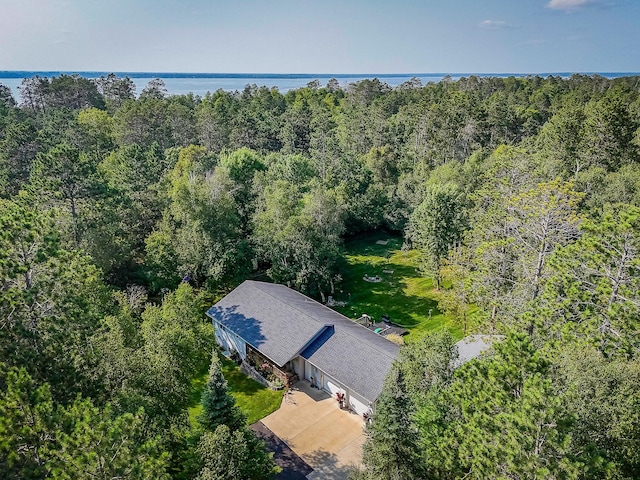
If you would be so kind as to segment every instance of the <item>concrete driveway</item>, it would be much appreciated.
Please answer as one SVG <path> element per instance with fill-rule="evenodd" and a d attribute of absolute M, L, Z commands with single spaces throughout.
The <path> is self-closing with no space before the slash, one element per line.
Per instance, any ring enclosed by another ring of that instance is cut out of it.
<path fill-rule="evenodd" d="M 363 427 L 364 423 L 361 416 L 340 409 L 336 400 L 323 391 L 311 388 L 308 382 L 300 381 L 295 384 L 293 392 L 285 396 L 280 409 L 261 420 L 264 425 L 281 439 L 315 471 L 307 476 L 307 479 L 346 479 L 352 466 L 362 465 L 362 445 L 364 441 Z"/>

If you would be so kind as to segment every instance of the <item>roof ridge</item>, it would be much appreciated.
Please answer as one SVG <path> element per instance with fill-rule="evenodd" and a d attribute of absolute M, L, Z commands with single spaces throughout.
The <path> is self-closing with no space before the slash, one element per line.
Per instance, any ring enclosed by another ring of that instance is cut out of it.
<path fill-rule="evenodd" d="M 284 303 L 283 300 L 276 297 L 270 293 L 259 287 L 259 285 L 272 285 L 288 289 L 307 300 L 308 299 L 328 310 L 333 314 L 340 316 L 352 324 L 363 329 L 368 332 L 374 335 L 379 335 L 364 326 L 359 324 L 351 319 L 325 305 L 310 298 L 294 289 L 282 284 L 263 282 L 252 280 L 246 280 L 257 285 L 256 287 L 264 293 Z M 366 338 L 357 337 L 345 329 L 338 328 L 339 332 L 344 334 L 359 341 L 363 341 L 373 348 L 391 359 L 395 359 L 395 355 L 390 354 L 380 347 Z M 322 322 L 314 318 L 307 313 L 292 305 L 286 304 L 318 323 Z M 390 345 L 397 346 L 396 344 L 381 336 L 381 339 L 389 343 Z M 326 322 L 321 324 L 327 326 Z"/>

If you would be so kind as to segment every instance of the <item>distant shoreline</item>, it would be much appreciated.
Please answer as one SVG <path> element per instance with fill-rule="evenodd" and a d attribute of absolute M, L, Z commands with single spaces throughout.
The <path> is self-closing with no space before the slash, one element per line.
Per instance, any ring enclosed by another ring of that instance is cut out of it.
<path fill-rule="evenodd" d="M 329 80 L 335 79 L 342 89 L 352 84 L 368 79 L 377 79 L 393 88 L 416 78 L 424 85 L 436 83 L 448 78 L 454 81 L 473 76 L 483 78 L 504 78 L 513 77 L 520 78 L 557 76 L 563 78 L 568 78 L 574 73 L 564 72 L 527 74 L 513 73 L 444 73 L 422 74 L 418 73 L 398 74 L 300 74 L 252 73 L 248 74 L 238 73 L 199 73 L 177 72 L 127 72 L 51 71 L 0 71 L 0 84 L 9 88 L 16 99 L 20 96 L 20 88 L 24 79 L 39 76 L 43 78 L 58 77 L 62 75 L 78 75 L 83 78 L 94 79 L 113 74 L 120 78 L 129 77 L 134 83 L 136 94 L 140 93 L 150 81 L 157 78 L 162 79 L 169 95 L 195 94 L 202 97 L 217 90 L 230 91 L 242 91 L 249 85 L 255 85 L 259 87 L 276 88 L 280 93 L 284 94 L 291 90 L 302 88 L 317 80 L 321 85 L 328 84 Z M 596 72 L 592 73 L 580 73 L 580 75 L 597 75 L 610 79 L 640 75 L 640 73 L 622 72 Z"/>

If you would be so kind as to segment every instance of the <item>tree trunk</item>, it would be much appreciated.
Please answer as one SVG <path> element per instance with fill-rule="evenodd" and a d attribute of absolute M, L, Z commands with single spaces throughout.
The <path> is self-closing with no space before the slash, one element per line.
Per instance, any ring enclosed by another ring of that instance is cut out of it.
<path fill-rule="evenodd" d="M 74 195 L 70 195 L 70 208 L 72 217 L 73 225 L 74 238 L 75 244 L 77 247 L 79 244 L 79 234 L 77 222 L 77 212 L 76 208 L 75 197 Z"/>
<path fill-rule="evenodd" d="M 494 333 L 495 327 L 495 321 L 497 313 L 497 306 L 495 305 L 493 305 L 491 315 L 491 332 Z"/>
<path fill-rule="evenodd" d="M 535 272 L 533 281 L 534 285 L 534 289 L 532 299 L 535 300 L 539 293 L 540 285 L 540 281 L 544 264 L 546 245 L 546 237 L 542 242 L 539 250 L 538 259 Z"/>

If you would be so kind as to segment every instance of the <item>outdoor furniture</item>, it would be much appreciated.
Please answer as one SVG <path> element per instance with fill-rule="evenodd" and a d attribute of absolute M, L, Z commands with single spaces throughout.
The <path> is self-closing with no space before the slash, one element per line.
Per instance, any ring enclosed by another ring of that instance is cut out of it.
<path fill-rule="evenodd" d="M 377 276 L 371 276 L 365 275 L 363 278 L 364 281 L 372 283 L 377 283 L 382 281 L 382 278 L 376 275 Z"/>

